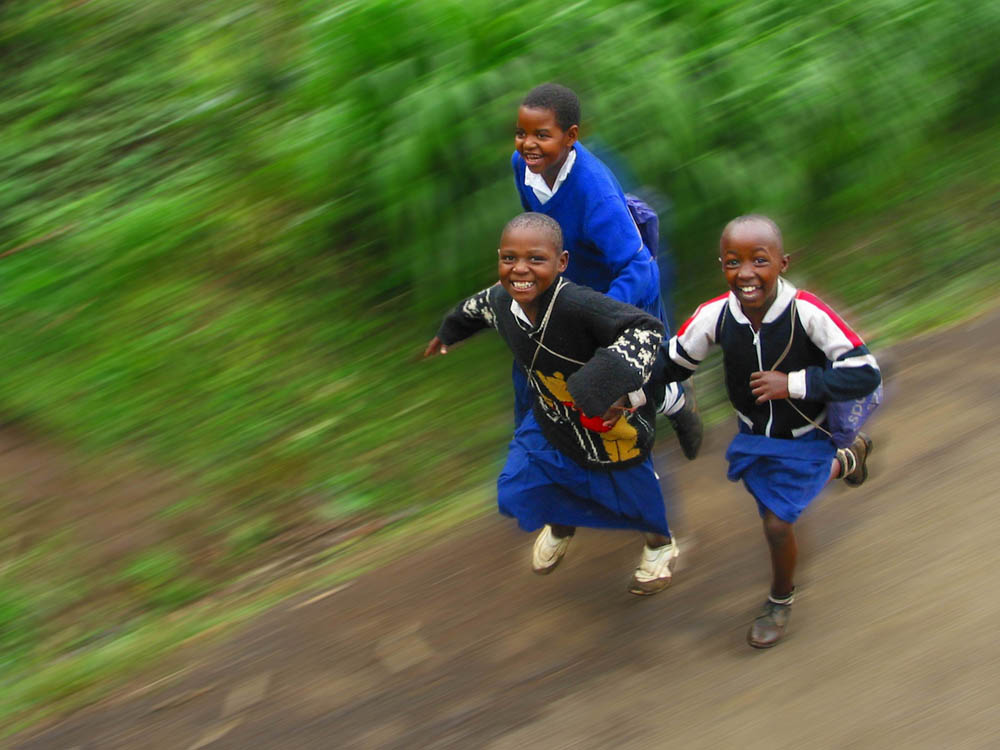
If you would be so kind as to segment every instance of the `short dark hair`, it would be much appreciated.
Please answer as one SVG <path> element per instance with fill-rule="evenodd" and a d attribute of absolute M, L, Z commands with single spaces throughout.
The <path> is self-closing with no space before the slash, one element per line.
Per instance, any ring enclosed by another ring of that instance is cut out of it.
<path fill-rule="evenodd" d="M 768 227 L 773 233 L 777 243 L 777 249 L 783 252 L 783 239 L 781 231 L 776 222 L 768 216 L 761 214 L 745 214 L 737 217 L 728 222 L 723 231 L 721 236 L 725 236 L 731 228 L 744 224 L 751 223 L 761 223 Z"/>
<path fill-rule="evenodd" d="M 561 252 L 563 248 L 563 239 L 560 225 L 548 215 L 536 212 L 526 212 L 513 217 L 504 227 L 504 233 L 511 229 L 525 228 L 534 229 L 547 236 L 551 241 L 557 252 Z"/>
<path fill-rule="evenodd" d="M 580 102 L 575 92 L 564 86 L 553 83 L 544 83 L 532 89 L 525 97 L 522 102 L 522 106 L 530 108 L 549 109 L 553 111 L 558 125 L 564 131 L 580 123 Z"/>

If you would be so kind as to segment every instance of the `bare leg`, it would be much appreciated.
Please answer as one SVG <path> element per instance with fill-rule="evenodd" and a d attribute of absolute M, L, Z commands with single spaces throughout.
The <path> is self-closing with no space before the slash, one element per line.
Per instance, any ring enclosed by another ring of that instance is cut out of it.
<path fill-rule="evenodd" d="M 770 551 L 772 564 L 772 578 L 771 595 L 780 599 L 790 596 L 794 588 L 793 577 L 797 559 L 797 545 L 792 524 L 782 520 L 767 510 L 763 522 L 764 532 L 767 539 Z"/>
<path fill-rule="evenodd" d="M 786 629 L 790 614 L 791 597 L 794 591 L 793 578 L 797 555 L 797 545 L 792 524 L 782 520 L 768 510 L 763 519 L 763 528 L 770 550 L 773 576 L 770 596 L 748 631 L 747 638 L 749 645 L 755 648 L 770 648 L 780 641 Z"/>
<path fill-rule="evenodd" d="M 841 466 L 839 461 L 837 458 L 833 458 L 831 464 L 830 472 L 828 482 L 840 478 L 841 474 Z"/>
<path fill-rule="evenodd" d="M 644 534 L 647 546 L 652 549 L 658 548 L 671 543 L 671 537 L 655 533 L 650 533 L 648 532 Z"/>

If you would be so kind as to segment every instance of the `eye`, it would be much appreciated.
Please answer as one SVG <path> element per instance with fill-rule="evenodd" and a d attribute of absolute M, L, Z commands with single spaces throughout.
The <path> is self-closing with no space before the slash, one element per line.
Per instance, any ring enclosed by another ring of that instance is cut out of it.
<path fill-rule="evenodd" d="M 769 258 L 765 257 L 755 257 L 754 260 L 754 264 L 758 266 L 764 266 L 769 264 Z"/>
<path fill-rule="evenodd" d="M 537 255 L 531 257 L 531 261 L 534 263 L 544 263 L 548 260 L 545 256 L 537 256 Z"/>
<path fill-rule="evenodd" d="M 729 267 L 737 267 L 739 264 L 738 260 L 732 258 L 728 258 L 723 261 L 724 266 Z"/>
<path fill-rule="evenodd" d="M 500 259 L 502 262 L 509 263 L 514 261 L 514 258 L 512 254 L 508 254 L 500 253 Z"/>

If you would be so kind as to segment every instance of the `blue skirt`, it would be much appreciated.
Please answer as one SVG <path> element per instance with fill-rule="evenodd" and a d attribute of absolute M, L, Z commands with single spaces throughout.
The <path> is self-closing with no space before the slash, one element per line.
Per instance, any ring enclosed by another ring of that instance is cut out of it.
<path fill-rule="evenodd" d="M 518 427 L 510 445 L 506 463 L 497 481 L 499 512 L 516 519 L 523 531 L 534 531 L 546 524 L 635 530 L 669 535 L 662 490 L 650 456 L 642 463 L 626 469 L 610 470 L 584 468 L 552 446 L 541 432 L 533 413 L 528 413 Z"/>
<path fill-rule="evenodd" d="M 796 439 L 771 438 L 750 433 L 740 424 L 741 430 L 733 439 L 725 455 L 729 465 L 727 476 L 730 481 L 741 480 L 756 500 L 761 517 L 768 508 L 779 518 L 790 523 L 795 522 L 801 513 L 825 486 L 829 479 L 831 464 L 837 449 L 826 435 L 818 430 L 813 430 Z"/>

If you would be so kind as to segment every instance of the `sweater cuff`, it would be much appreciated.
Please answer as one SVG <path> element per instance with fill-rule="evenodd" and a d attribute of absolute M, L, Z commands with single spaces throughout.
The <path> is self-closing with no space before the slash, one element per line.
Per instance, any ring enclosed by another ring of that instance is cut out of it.
<path fill-rule="evenodd" d="M 804 370 L 793 371 L 788 373 L 788 390 L 790 398 L 803 399 L 807 396 L 806 377 L 806 371 Z"/>
<path fill-rule="evenodd" d="M 632 367 L 618 354 L 600 347 L 586 364 L 567 379 L 567 387 L 576 406 L 587 416 L 602 416 L 619 397 L 642 386 L 642 379 L 638 372 Z"/>
<path fill-rule="evenodd" d="M 644 406 L 647 401 L 644 390 L 640 388 L 627 394 L 630 408 L 638 408 Z"/>
<path fill-rule="evenodd" d="M 463 338 L 457 326 L 451 324 L 446 320 L 439 328 L 436 335 L 445 346 L 450 346 Z"/>

